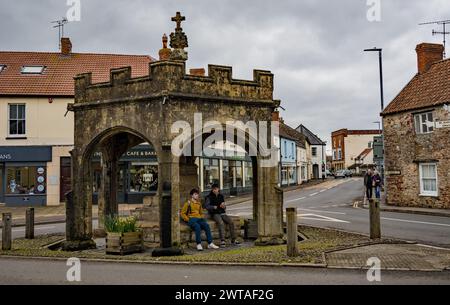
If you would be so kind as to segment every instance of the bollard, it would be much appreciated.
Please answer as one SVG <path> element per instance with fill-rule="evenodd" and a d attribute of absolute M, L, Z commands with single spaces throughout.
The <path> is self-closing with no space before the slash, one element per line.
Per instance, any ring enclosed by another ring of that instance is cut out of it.
<path fill-rule="evenodd" d="M 34 214 L 35 216 L 34 208 L 28 208 L 26 211 L 26 229 L 25 238 L 28 239 L 34 239 Z"/>
<path fill-rule="evenodd" d="M 6 251 L 7 250 L 11 250 L 12 244 L 12 214 L 10 213 L 4 213 L 2 216 L 3 223 L 2 236 L 2 250 Z"/>
<path fill-rule="evenodd" d="M 286 210 L 287 228 L 287 255 L 290 257 L 294 257 L 298 256 L 298 237 L 297 214 L 297 209 L 295 208 L 287 208 Z"/>
<path fill-rule="evenodd" d="M 381 239 L 381 233 L 380 212 L 380 201 L 371 199 L 369 201 L 370 227 L 370 239 Z"/>

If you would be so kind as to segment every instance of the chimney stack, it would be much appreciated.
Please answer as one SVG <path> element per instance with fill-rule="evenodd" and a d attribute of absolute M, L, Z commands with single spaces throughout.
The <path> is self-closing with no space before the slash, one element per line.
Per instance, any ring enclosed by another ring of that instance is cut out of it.
<path fill-rule="evenodd" d="M 444 46 L 440 44 L 422 43 L 417 46 L 416 49 L 418 60 L 418 74 L 422 74 L 428 71 L 434 63 L 443 60 Z"/>
<path fill-rule="evenodd" d="M 61 38 L 61 54 L 67 56 L 71 54 L 72 52 L 72 44 L 70 40 L 70 38 L 63 38 L 65 37 Z"/>
<path fill-rule="evenodd" d="M 272 121 L 275 122 L 279 122 L 280 120 L 280 118 L 279 111 L 273 111 L 272 114 Z"/>
<path fill-rule="evenodd" d="M 190 69 L 190 75 L 199 76 L 205 76 L 205 69 L 203 68 L 197 68 L 195 69 Z"/>

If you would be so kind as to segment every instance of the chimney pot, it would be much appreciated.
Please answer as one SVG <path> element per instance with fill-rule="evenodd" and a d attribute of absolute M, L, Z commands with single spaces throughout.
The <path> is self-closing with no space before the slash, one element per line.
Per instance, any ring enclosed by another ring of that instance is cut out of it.
<path fill-rule="evenodd" d="M 64 55 L 70 55 L 72 52 L 72 44 L 70 40 L 70 38 L 63 38 L 65 37 L 61 38 L 61 54 Z"/>
<path fill-rule="evenodd" d="M 199 76 L 205 76 L 205 69 L 203 68 L 197 68 L 195 69 L 190 69 L 190 75 Z"/>
<path fill-rule="evenodd" d="M 428 71 L 434 63 L 443 60 L 444 45 L 439 44 L 424 43 L 417 45 L 416 49 L 418 60 L 418 74 L 422 74 Z"/>

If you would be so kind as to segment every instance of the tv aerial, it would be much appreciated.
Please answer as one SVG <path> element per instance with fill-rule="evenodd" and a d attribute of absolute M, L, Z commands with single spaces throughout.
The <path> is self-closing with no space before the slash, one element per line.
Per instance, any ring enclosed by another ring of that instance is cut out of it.
<path fill-rule="evenodd" d="M 67 17 L 66 19 L 65 17 L 60 20 L 52 21 L 51 23 L 57 24 L 52 28 L 58 28 L 59 32 L 59 49 L 61 49 L 61 38 L 64 37 L 64 27 L 68 22 Z"/>
<path fill-rule="evenodd" d="M 432 34 L 434 36 L 438 35 L 442 35 L 443 36 L 443 40 L 444 50 L 443 57 L 446 58 L 446 36 L 450 34 L 449 30 L 448 32 L 447 29 L 447 25 L 450 25 L 450 20 L 444 20 L 440 21 L 437 21 L 421 23 L 418 25 L 429 25 L 434 24 L 441 25 L 442 27 L 442 31 L 438 31 L 433 29 Z"/>

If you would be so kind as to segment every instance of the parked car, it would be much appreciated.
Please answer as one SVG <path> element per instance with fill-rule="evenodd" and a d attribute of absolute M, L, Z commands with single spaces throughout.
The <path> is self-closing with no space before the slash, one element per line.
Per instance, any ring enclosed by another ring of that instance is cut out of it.
<path fill-rule="evenodd" d="M 347 177 L 345 171 L 346 170 L 339 170 L 337 171 L 336 171 L 334 175 L 335 179 L 341 178 L 345 178 Z"/>
<path fill-rule="evenodd" d="M 325 172 L 327 177 L 330 177 L 335 175 L 330 171 L 330 170 L 326 170 Z"/>
<path fill-rule="evenodd" d="M 343 178 L 352 177 L 353 176 L 353 172 L 349 170 L 340 170 L 336 172 L 334 176 L 337 180 L 339 178 Z"/>

